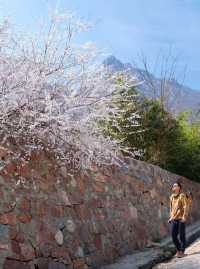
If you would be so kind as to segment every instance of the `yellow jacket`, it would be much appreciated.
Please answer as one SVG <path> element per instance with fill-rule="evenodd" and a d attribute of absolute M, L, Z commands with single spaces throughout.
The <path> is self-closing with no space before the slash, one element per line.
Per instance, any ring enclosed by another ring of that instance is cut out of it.
<path fill-rule="evenodd" d="M 185 220 L 188 216 L 189 211 L 189 207 L 186 195 L 183 193 L 181 193 L 177 195 L 173 194 L 170 197 L 170 218 L 175 220 L 185 218 Z"/>

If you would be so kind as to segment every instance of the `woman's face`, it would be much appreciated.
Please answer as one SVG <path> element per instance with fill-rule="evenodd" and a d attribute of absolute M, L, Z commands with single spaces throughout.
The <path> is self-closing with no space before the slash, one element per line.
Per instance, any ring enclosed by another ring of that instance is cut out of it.
<path fill-rule="evenodd" d="M 180 191 L 180 187 L 176 182 L 172 187 L 172 191 L 175 193 L 179 193 Z"/>

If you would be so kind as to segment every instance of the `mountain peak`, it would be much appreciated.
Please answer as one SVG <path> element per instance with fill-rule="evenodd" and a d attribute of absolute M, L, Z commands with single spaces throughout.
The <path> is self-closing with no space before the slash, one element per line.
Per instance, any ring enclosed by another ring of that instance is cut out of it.
<path fill-rule="evenodd" d="M 105 65 L 116 71 L 124 70 L 124 64 L 114 56 L 112 55 L 111 55 L 105 59 L 103 63 Z"/>
<path fill-rule="evenodd" d="M 151 81 L 156 89 L 156 93 L 157 91 L 159 93 L 161 86 L 162 82 L 162 78 L 158 78 L 142 69 L 136 68 L 129 63 L 124 63 L 122 62 L 113 55 L 111 55 L 105 59 L 103 63 L 103 64 L 111 69 L 111 71 L 117 71 L 130 70 L 139 80 L 144 81 L 144 83 L 138 87 L 138 90 L 147 96 L 151 96 L 151 89 L 149 88 L 149 84 L 148 80 L 151 79 Z M 198 107 L 199 109 L 200 92 L 192 89 L 184 85 L 181 85 L 175 78 L 167 80 L 170 84 L 171 90 L 172 88 L 175 94 L 176 95 L 180 95 L 178 104 L 176 110 L 178 112 L 183 111 L 188 109 L 192 109 L 193 111 L 197 110 Z"/>

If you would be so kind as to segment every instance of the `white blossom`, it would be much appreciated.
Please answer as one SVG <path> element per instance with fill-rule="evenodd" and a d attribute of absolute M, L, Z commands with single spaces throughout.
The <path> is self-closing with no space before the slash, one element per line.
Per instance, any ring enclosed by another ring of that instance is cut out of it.
<path fill-rule="evenodd" d="M 120 149 L 117 142 L 108 137 L 104 137 L 98 124 L 99 120 L 107 118 L 111 114 L 117 113 L 117 108 L 112 105 L 113 98 L 112 93 L 120 89 L 138 83 L 136 79 L 127 74 L 110 73 L 105 66 L 98 63 L 98 52 L 92 42 L 85 43 L 79 46 L 75 44 L 76 36 L 79 32 L 86 29 L 88 25 L 75 18 L 74 14 L 61 15 L 56 14 L 44 28 L 37 34 L 20 33 L 9 27 L 9 23 L 5 20 L 0 26 L 0 134 L 4 145 L 12 137 L 18 147 L 23 146 L 27 152 L 39 147 L 45 147 L 56 152 L 58 159 L 74 163 L 78 167 L 87 167 L 93 162 L 104 164 L 118 162 Z M 123 77 L 123 83 L 116 83 L 119 76 Z M 137 115 L 133 116 L 133 123 L 137 124 Z"/>

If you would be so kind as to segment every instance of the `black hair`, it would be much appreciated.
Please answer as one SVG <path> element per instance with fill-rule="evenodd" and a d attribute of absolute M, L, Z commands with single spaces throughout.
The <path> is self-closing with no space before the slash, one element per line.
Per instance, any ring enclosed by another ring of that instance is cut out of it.
<path fill-rule="evenodd" d="M 180 188 L 181 190 L 182 188 L 182 186 L 180 182 L 176 182 L 171 186 L 173 187 L 176 183 Z"/>

